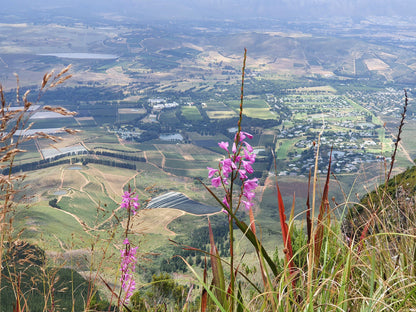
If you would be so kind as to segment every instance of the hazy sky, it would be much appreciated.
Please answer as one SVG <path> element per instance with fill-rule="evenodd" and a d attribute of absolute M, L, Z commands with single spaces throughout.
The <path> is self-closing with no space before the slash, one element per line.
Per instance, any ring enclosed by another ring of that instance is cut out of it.
<path fill-rule="evenodd" d="M 140 19 L 192 19 L 211 18 L 229 19 L 253 17 L 283 18 L 311 18 L 337 16 L 363 17 L 373 15 L 394 16 L 392 15 L 416 16 L 416 0 L 0 0 L 0 7 L 3 13 L 20 15 L 23 11 L 27 15 L 32 11 L 36 12 L 73 16 L 86 18 L 90 16 L 99 16 L 103 14 L 108 14 L 128 16 Z"/>

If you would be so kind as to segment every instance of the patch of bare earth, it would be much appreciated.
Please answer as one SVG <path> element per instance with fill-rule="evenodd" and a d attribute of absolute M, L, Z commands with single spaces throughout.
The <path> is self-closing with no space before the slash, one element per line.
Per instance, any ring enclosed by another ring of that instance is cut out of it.
<path fill-rule="evenodd" d="M 364 61 L 369 71 L 381 71 L 386 70 L 390 68 L 386 63 L 381 60 L 377 58 L 373 58 L 371 59 L 367 59 Z"/>
<path fill-rule="evenodd" d="M 141 210 L 138 214 L 133 220 L 132 228 L 132 232 L 145 234 L 148 233 L 167 235 L 170 236 L 177 234 L 167 228 L 167 227 L 171 222 L 177 218 L 186 214 L 185 212 L 177 209 L 158 208 L 156 209 L 145 209 Z M 125 226 L 125 224 L 122 225 Z"/>

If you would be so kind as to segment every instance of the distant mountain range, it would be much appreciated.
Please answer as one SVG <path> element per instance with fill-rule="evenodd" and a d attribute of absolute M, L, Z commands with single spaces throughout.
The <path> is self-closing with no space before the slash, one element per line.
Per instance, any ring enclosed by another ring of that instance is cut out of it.
<path fill-rule="evenodd" d="M 377 15 L 390 16 L 413 16 L 416 9 L 416 2 L 412 0 L 288 0 L 164 0 L 121 0 L 117 1 L 109 0 L 72 0 L 42 0 L 42 6 L 38 1 L 26 0 L 17 0 L 13 1 L 2 1 L 2 14 L 18 16 L 24 15 L 27 17 L 34 12 L 45 14 L 68 16 L 83 18 L 113 15 L 124 16 L 140 20 L 147 19 L 198 19 L 209 18 L 232 19 L 258 17 L 284 19 L 298 19 L 338 16 L 344 16 L 360 18 Z"/>

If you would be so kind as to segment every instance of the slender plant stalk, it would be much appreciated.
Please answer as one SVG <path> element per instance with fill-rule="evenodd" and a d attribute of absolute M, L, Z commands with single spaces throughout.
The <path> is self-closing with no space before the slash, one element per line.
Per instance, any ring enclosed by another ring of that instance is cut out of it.
<path fill-rule="evenodd" d="M 403 111 L 401 115 L 401 121 L 399 126 L 398 133 L 395 144 L 395 147 L 391 159 L 390 168 L 385 181 L 384 190 L 381 195 L 380 203 L 379 203 L 378 207 L 374 210 L 369 219 L 366 223 L 360 237 L 358 249 L 358 253 L 360 253 L 362 249 L 364 240 L 367 235 L 371 225 L 372 225 L 377 217 L 378 213 L 383 205 L 384 199 L 387 192 L 387 188 L 394 165 L 399 144 L 403 130 L 404 123 L 406 115 L 408 103 L 408 99 L 407 90 L 404 88 L 405 102 L 403 107 Z"/>

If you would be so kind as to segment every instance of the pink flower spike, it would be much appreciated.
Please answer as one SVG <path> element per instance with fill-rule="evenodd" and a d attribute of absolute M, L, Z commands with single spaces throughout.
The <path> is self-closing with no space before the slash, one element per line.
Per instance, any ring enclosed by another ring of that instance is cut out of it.
<path fill-rule="evenodd" d="M 254 138 L 252 137 L 254 136 L 249 133 L 242 131 L 241 133 L 246 136 L 250 139 Z"/>
<path fill-rule="evenodd" d="M 242 131 L 241 131 L 239 135 L 239 142 L 242 142 L 247 136 L 250 139 L 254 138 L 252 137 L 254 136 L 246 132 Z M 237 137 L 237 134 L 236 135 Z"/>
<path fill-rule="evenodd" d="M 239 169 L 241 170 L 237 171 L 239 172 L 240 178 L 242 180 L 246 179 L 248 178 L 246 174 L 246 170 Z"/>
<path fill-rule="evenodd" d="M 129 241 L 128 238 L 125 238 L 123 242 L 123 244 L 127 245 L 128 243 L 129 245 Z M 124 251 L 124 250 L 123 249 L 123 251 Z"/>
<path fill-rule="evenodd" d="M 245 144 L 246 147 L 248 152 L 252 153 L 253 151 L 253 147 L 252 149 L 251 145 L 244 141 L 243 144 Z"/>
<path fill-rule="evenodd" d="M 134 203 L 133 201 L 133 214 L 136 214 L 136 212 L 139 208 L 140 204 L 139 203 L 135 201 Z"/>
<path fill-rule="evenodd" d="M 252 174 L 254 171 L 250 163 L 246 161 L 245 162 L 243 159 L 242 164 L 247 173 Z"/>
<path fill-rule="evenodd" d="M 240 201 L 245 205 L 246 210 L 250 210 L 252 208 L 253 204 L 252 202 L 248 201 L 242 201 L 244 200 Z"/>
<path fill-rule="evenodd" d="M 244 192 L 243 195 L 250 201 L 254 199 L 255 195 L 255 193 L 250 191 L 246 192 Z"/>
<path fill-rule="evenodd" d="M 221 142 L 217 144 L 220 145 L 218 146 L 228 152 L 229 143 L 227 142 Z"/>
<path fill-rule="evenodd" d="M 222 166 L 222 174 L 226 177 L 228 177 L 229 173 L 230 173 L 235 169 L 237 168 L 235 164 L 233 163 L 231 159 L 228 158 L 220 162 Z"/>
<path fill-rule="evenodd" d="M 219 176 L 220 177 L 213 178 L 211 181 L 213 187 L 219 187 L 221 184 L 221 177 Z"/>
<path fill-rule="evenodd" d="M 256 178 L 252 178 L 254 179 L 246 180 L 244 183 L 244 188 L 246 191 L 250 191 L 255 189 L 256 187 L 257 189 L 258 183 L 258 179 Z"/>
<path fill-rule="evenodd" d="M 133 194 L 127 191 L 126 190 L 122 196 L 123 200 L 129 200 L 131 195 Z"/>
<path fill-rule="evenodd" d="M 211 178 L 215 175 L 214 174 L 218 172 L 218 169 L 210 168 L 212 167 L 207 167 L 208 171 L 208 178 Z"/>
<path fill-rule="evenodd" d="M 224 196 L 223 201 L 222 201 L 224 205 L 228 208 L 230 208 L 227 198 L 227 196 Z"/>
<path fill-rule="evenodd" d="M 244 149 L 244 158 L 250 162 L 251 164 L 255 162 L 256 154 L 254 153 L 249 153 L 248 150 Z"/>

